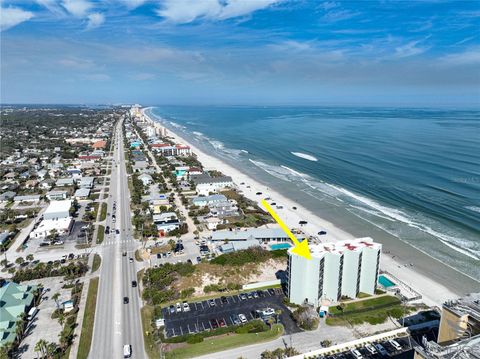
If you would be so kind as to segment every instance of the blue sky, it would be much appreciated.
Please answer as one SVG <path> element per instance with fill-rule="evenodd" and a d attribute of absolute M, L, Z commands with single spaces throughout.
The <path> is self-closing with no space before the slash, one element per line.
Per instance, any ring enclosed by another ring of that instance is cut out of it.
<path fill-rule="evenodd" d="M 137 102 L 143 104 L 296 104 L 439 105 L 463 106 L 480 104 L 480 1 L 408 0 L 351 1 L 253 0 L 173 0 L 153 1 L 131 0 L 39 0 L 35 1 L 1 0 L 1 103 L 104 103 Z"/>

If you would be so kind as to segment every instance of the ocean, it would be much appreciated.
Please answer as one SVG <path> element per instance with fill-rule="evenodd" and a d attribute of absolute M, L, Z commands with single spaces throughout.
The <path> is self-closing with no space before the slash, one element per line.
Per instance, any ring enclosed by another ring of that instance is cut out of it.
<path fill-rule="evenodd" d="M 480 110 L 343 107 L 248 107 L 158 106 L 149 111 L 169 128 L 177 132 L 200 148 L 238 168 L 358 237 L 369 235 L 375 238 L 381 233 L 387 233 L 477 280 L 480 278 Z"/>

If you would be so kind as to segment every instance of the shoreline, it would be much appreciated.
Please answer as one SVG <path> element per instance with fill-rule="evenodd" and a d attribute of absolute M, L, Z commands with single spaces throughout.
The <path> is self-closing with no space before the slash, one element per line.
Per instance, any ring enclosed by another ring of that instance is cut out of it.
<path fill-rule="evenodd" d="M 422 301 L 429 305 L 441 306 L 443 302 L 476 290 L 480 288 L 479 282 L 418 249 L 379 229 L 375 229 L 372 237 L 383 245 L 380 268 L 398 278 L 422 295 Z M 335 241 L 356 238 L 365 236 L 360 234 L 354 235 L 348 231 L 326 220 L 260 181 L 255 180 L 235 167 L 218 158 L 203 151 L 184 138 L 165 126 L 153 115 L 151 116 L 145 112 L 153 107 L 148 107 L 141 110 L 147 119 L 153 123 L 157 123 L 169 131 L 168 136 L 191 147 L 192 151 L 207 170 L 215 169 L 231 177 L 244 196 L 258 203 L 261 209 L 261 198 L 269 197 L 284 208 L 276 211 L 290 228 L 299 228 L 299 220 L 305 220 L 309 222 L 300 228 L 308 235 L 317 236 L 318 230 L 327 230 L 327 235 L 318 237 L 323 242 Z M 262 195 L 255 194 L 262 191 Z M 297 209 L 293 210 L 294 205 Z"/>

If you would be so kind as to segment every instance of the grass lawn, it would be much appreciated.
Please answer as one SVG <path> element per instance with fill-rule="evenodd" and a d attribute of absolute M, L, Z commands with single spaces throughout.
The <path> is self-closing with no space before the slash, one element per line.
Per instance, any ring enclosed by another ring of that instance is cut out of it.
<path fill-rule="evenodd" d="M 91 273 L 95 272 L 100 267 L 101 261 L 101 256 L 99 254 L 95 254 L 94 257 L 92 267 Z"/>
<path fill-rule="evenodd" d="M 269 341 L 280 337 L 283 333 L 284 329 L 281 324 L 274 324 L 272 329 L 266 332 L 242 334 L 235 334 L 223 335 L 216 338 L 215 337 L 205 338 L 203 342 L 195 344 L 188 344 L 184 347 L 176 349 L 165 353 L 165 357 L 168 359 L 174 359 L 189 358 L 234 348 L 257 343 Z"/>
<path fill-rule="evenodd" d="M 144 344 L 145 350 L 149 358 L 153 359 L 154 358 L 159 358 L 160 356 L 159 347 L 156 345 L 154 336 L 152 332 L 153 330 L 151 323 L 154 309 L 153 306 L 147 305 L 141 308 L 142 327 L 144 336 Z"/>
<path fill-rule="evenodd" d="M 106 203 L 102 203 L 101 205 L 100 220 L 100 221 L 104 221 L 106 219 L 107 213 L 107 205 Z"/>
<path fill-rule="evenodd" d="M 92 339 L 96 305 L 97 298 L 97 294 L 99 278 L 97 277 L 90 280 L 90 283 L 86 302 L 86 306 L 84 314 L 83 323 L 79 345 L 77 359 L 86 359 L 89 353 Z"/>
<path fill-rule="evenodd" d="M 103 242 L 105 233 L 105 227 L 103 225 L 99 225 L 98 228 L 97 233 L 97 237 L 96 241 L 98 245 L 99 244 Z"/>
<path fill-rule="evenodd" d="M 361 324 L 366 322 L 373 325 L 383 323 L 390 316 L 397 318 L 399 318 L 413 310 L 413 307 L 403 307 L 400 300 L 398 298 L 391 296 L 384 296 L 345 304 L 343 308 L 343 315 L 341 310 L 336 307 L 330 307 L 329 312 L 334 316 L 329 316 L 326 320 L 327 325 L 349 325 Z"/>

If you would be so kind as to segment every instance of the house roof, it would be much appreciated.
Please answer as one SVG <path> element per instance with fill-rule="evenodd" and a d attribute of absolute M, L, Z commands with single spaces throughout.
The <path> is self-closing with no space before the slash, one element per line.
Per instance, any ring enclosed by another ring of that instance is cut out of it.
<path fill-rule="evenodd" d="M 103 148 L 107 147 L 106 146 L 106 141 L 100 140 L 92 144 L 92 147 L 96 149 Z"/>

